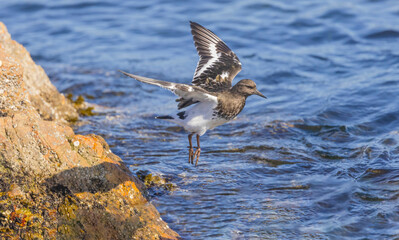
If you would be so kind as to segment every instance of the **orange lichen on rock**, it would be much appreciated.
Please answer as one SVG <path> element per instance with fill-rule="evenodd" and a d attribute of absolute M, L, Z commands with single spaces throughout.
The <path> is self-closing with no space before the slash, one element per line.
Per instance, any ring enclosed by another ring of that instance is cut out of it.
<path fill-rule="evenodd" d="M 0 194 L 0 239 L 177 239 L 179 235 L 168 227 L 154 207 L 147 200 L 142 193 L 145 186 L 132 174 L 119 157 L 112 153 L 108 145 L 102 137 L 91 134 L 86 136 L 74 134 L 72 128 L 67 125 L 65 119 L 76 116 L 76 112 L 69 102 L 61 95 L 49 81 L 42 68 L 33 63 L 28 52 L 19 44 L 12 40 L 4 25 L 0 21 Z"/>

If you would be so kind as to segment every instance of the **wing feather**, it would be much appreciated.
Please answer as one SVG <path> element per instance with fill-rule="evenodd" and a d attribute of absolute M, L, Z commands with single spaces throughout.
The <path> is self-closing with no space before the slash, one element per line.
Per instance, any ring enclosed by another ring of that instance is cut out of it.
<path fill-rule="evenodd" d="M 232 50 L 218 37 L 211 31 L 194 22 L 190 22 L 193 37 L 196 48 L 200 58 L 192 81 L 193 85 L 198 86 L 210 92 L 219 92 L 231 88 L 232 81 L 241 69 L 241 64 L 238 58 Z"/>
<path fill-rule="evenodd" d="M 181 98 L 176 100 L 176 101 L 180 102 L 178 106 L 179 109 L 183 108 L 196 103 L 208 101 L 217 103 L 217 96 L 197 86 L 192 86 L 185 84 L 176 83 L 158 80 L 150 78 L 140 76 L 120 71 L 122 73 L 127 76 L 137 80 L 141 82 L 158 86 L 163 88 L 169 90 Z"/>

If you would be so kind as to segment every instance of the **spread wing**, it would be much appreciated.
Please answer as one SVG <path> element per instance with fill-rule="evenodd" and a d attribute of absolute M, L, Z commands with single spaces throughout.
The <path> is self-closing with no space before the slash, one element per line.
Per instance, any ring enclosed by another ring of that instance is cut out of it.
<path fill-rule="evenodd" d="M 208 101 L 217 103 L 217 96 L 197 86 L 192 86 L 184 84 L 169 82 L 148 78 L 120 71 L 122 73 L 127 76 L 135 79 L 142 82 L 158 86 L 169 90 L 181 98 L 175 101 L 180 102 L 178 105 L 178 109 L 180 109 L 199 102 L 203 102 Z"/>
<path fill-rule="evenodd" d="M 232 50 L 218 37 L 214 33 L 200 25 L 194 22 L 190 22 L 191 30 L 196 48 L 200 58 L 192 81 L 193 85 L 198 86 L 211 92 L 219 92 L 231 88 L 233 79 L 241 71 L 241 64 L 238 58 Z"/>

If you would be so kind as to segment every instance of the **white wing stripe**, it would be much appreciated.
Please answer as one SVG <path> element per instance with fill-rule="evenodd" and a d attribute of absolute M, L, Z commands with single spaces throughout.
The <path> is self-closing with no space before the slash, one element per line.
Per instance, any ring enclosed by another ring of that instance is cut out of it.
<path fill-rule="evenodd" d="M 207 69 L 213 66 L 213 65 L 218 59 L 221 55 L 221 53 L 218 53 L 216 49 L 216 45 L 215 43 L 211 43 L 209 46 L 209 50 L 212 57 L 213 58 L 209 59 L 207 63 L 198 71 L 196 73 L 194 76 L 194 78 L 199 76 Z"/>

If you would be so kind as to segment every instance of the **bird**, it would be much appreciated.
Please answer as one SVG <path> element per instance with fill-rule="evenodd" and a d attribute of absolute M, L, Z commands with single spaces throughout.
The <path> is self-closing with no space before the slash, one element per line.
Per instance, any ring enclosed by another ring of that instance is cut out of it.
<path fill-rule="evenodd" d="M 192 85 L 165 81 L 139 76 L 119 70 L 123 74 L 144 83 L 155 85 L 171 91 L 179 97 L 176 99 L 178 112 L 168 115 L 157 116 L 156 119 L 162 119 L 176 124 L 181 126 L 188 132 L 189 150 L 189 157 L 188 162 L 197 166 L 201 151 L 200 144 L 200 136 L 204 135 L 207 131 L 235 119 L 238 114 L 242 111 L 245 105 L 247 97 L 253 95 L 257 95 L 263 98 L 267 98 L 258 90 L 254 81 L 249 79 L 242 79 L 233 86 L 232 82 L 235 77 L 242 69 L 240 60 L 232 50 L 215 34 L 210 30 L 197 23 L 190 21 L 191 32 L 193 37 L 194 43 L 199 56 L 199 60 L 191 84 Z M 196 135 L 197 145 L 195 153 L 192 142 L 193 135 Z"/>

